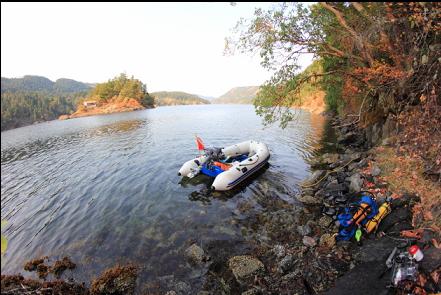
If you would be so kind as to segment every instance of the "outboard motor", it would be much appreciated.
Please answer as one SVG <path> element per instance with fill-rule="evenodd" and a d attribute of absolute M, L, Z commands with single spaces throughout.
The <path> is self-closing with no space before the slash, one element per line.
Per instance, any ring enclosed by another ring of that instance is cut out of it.
<path fill-rule="evenodd" d="M 223 152 L 222 153 L 222 148 L 215 147 L 212 147 L 204 149 L 205 153 L 205 154 L 210 162 L 215 161 L 217 161 L 225 159 L 225 156 Z"/>

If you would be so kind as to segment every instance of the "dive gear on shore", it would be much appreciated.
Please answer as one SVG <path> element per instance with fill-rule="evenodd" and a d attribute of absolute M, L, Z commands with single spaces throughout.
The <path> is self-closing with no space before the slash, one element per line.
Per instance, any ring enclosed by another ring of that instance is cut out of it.
<path fill-rule="evenodd" d="M 350 240 L 354 235 L 357 229 L 363 226 L 365 226 L 368 221 L 378 214 L 378 208 L 377 204 L 375 200 L 371 195 L 363 194 L 359 200 L 350 204 L 343 208 L 343 213 L 337 215 L 337 219 L 340 225 L 338 234 L 336 238 L 337 241 L 342 240 Z"/>
<path fill-rule="evenodd" d="M 406 281 L 410 281 L 415 282 L 417 278 L 418 270 L 418 265 L 414 259 L 410 255 L 407 251 L 403 251 L 396 255 L 394 259 L 393 270 L 391 280 L 391 282 L 394 287 L 398 287 L 400 283 Z"/>
<path fill-rule="evenodd" d="M 390 200 L 389 198 L 385 200 L 385 202 L 379 207 L 378 212 L 378 214 L 376 215 L 366 223 L 365 228 L 365 229 L 368 234 L 374 232 L 378 229 L 379 224 L 391 211 L 391 207 Z"/>
<path fill-rule="evenodd" d="M 414 246 L 409 247 L 408 251 L 411 256 L 417 261 L 421 261 L 424 257 L 423 253 L 417 245 L 412 245 Z"/>

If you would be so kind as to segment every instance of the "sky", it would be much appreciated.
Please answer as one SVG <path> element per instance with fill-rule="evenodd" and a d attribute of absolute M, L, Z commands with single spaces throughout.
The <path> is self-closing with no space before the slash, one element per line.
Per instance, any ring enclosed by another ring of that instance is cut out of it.
<path fill-rule="evenodd" d="M 259 55 L 252 56 L 237 53 L 232 56 L 224 56 L 225 37 L 231 36 L 231 30 L 241 17 L 251 18 L 255 7 L 269 8 L 271 3 L 237 3 L 233 6 L 228 3 L 7 3 L 1 2 L 1 76 L 10 78 L 28 75 L 37 75 L 44 76 L 54 81 L 59 78 L 68 78 L 84 82 L 95 83 L 104 82 L 122 73 L 139 79 L 146 84 L 148 92 L 163 91 L 183 91 L 201 95 L 218 97 L 234 87 L 260 85 L 271 76 L 271 72 L 261 67 Z M 305 56 L 301 62 L 304 68 L 311 62 L 311 56 Z"/>

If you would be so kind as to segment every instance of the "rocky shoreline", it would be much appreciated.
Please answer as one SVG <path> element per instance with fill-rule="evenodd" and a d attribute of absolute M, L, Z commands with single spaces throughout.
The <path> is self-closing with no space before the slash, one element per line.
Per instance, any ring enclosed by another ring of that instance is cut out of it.
<path fill-rule="evenodd" d="M 381 133 L 387 136 L 392 134 L 391 122 L 381 126 L 374 126 L 361 131 L 352 126 L 346 125 L 338 119 L 333 119 L 332 123 L 338 134 L 338 153 L 321 155 L 311 161 L 311 166 L 315 170 L 309 179 L 303 183 L 301 192 L 296 196 L 304 207 L 290 206 L 282 202 L 271 203 L 272 211 L 248 219 L 251 226 L 255 223 L 256 233 L 251 244 L 241 247 L 239 243 L 225 243 L 224 247 L 230 247 L 229 251 L 218 251 L 222 246 L 207 246 L 203 249 L 196 245 L 192 245 L 193 250 L 197 247 L 198 258 L 210 256 L 213 260 L 206 262 L 196 259 L 200 263 L 209 264 L 204 287 L 198 294 L 324 294 L 399 294 L 403 290 L 390 289 L 391 271 L 380 277 L 386 266 L 385 261 L 395 246 L 404 249 L 411 244 L 417 244 L 424 252 L 425 258 L 420 264 L 420 294 L 440 291 L 441 253 L 437 243 L 440 239 L 440 233 L 430 228 L 424 229 L 418 238 L 402 238 L 402 231 L 412 232 L 412 207 L 420 202 L 418 195 L 407 193 L 397 193 L 389 190 L 388 185 L 381 176 L 382 171 L 375 163 L 375 150 L 370 148 L 381 139 L 385 145 L 391 141 L 387 138 L 382 138 Z M 352 240 L 336 242 L 335 237 L 339 229 L 335 216 L 351 197 L 364 191 L 372 193 L 380 205 L 388 196 L 393 198 L 391 203 L 392 211 L 381 223 L 376 232 L 362 238 L 361 245 Z M 170 286 L 171 290 L 167 294 L 184 294 Z"/>
<path fill-rule="evenodd" d="M 82 107 L 72 114 L 68 115 L 63 115 L 59 116 L 58 120 L 64 120 L 83 117 L 108 114 L 124 112 L 128 112 L 146 109 L 146 107 L 136 100 L 132 98 L 124 98 L 126 99 L 115 100 L 111 100 L 107 103 L 105 103 L 93 108 L 86 108 Z"/>
<path fill-rule="evenodd" d="M 217 294 L 376 294 L 401 294 L 396 290 L 388 288 L 391 278 L 390 271 L 380 278 L 380 274 L 384 272 L 386 260 L 394 247 L 405 247 L 415 242 L 424 252 L 424 259 L 420 264 L 421 274 L 420 283 L 425 289 L 419 294 L 427 294 L 441 289 L 440 283 L 441 265 L 440 233 L 428 228 L 419 231 L 419 235 L 414 237 L 402 237 L 402 231 L 413 232 L 412 208 L 419 203 L 419 196 L 409 193 L 398 193 L 391 190 L 382 176 L 382 170 L 376 163 L 376 150 L 371 148 L 377 143 L 390 144 L 390 140 L 384 137 L 393 133 L 392 123 L 360 130 L 335 118 L 331 121 L 338 135 L 336 153 L 327 153 L 316 157 L 309 162 L 314 171 L 308 180 L 301 184 L 302 190 L 296 195 L 297 203 L 293 204 L 267 194 L 258 198 L 259 205 L 267 210 L 253 212 L 253 204 L 243 201 L 236 210 L 247 213 L 245 218 L 235 221 L 245 228 L 253 229 L 245 234 L 247 240 L 228 240 L 210 241 L 202 245 L 199 241 L 189 241 L 187 249 L 181 253 L 199 274 L 193 281 L 184 281 L 172 275 L 160 277 L 154 282 L 137 282 L 142 294 L 196 294 L 200 295 Z M 375 195 L 377 203 L 381 203 L 388 197 L 392 197 L 392 212 L 381 222 L 376 234 L 362 236 L 361 244 L 351 241 L 335 241 L 337 230 L 336 216 L 350 198 L 362 191 L 367 191 Z M 83 284 L 44 282 L 38 289 L 51 288 L 67 288 L 73 294 L 80 289 L 82 294 L 132 294 L 136 288 L 136 272 L 133 266 L 106 271 L 103 279 L 97 279 L 88 290 Z M 2 276 L 2 291 L 18 289 L 24 284 L 26 293 L 36 283 L 32 281 L 29 286 L 24 278 L 19 276 Z"/>

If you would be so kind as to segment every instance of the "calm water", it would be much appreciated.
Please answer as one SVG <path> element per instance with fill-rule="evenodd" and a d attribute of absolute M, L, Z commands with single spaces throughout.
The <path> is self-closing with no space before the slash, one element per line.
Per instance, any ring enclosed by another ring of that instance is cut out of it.
<path fill-rule="evenodd" d="M 160 276 L 173 274 L 185 278 L 199 276 L 181 255 L 191 239 L 202 245 L 212 240 L 246 239 L 241 226 L 232 221 L 238 214 L 237 206 L 241 201 L 264 197 L 277 198 L 294 203 L 298 183 L 309 175 L 309 167 L 306 161 L 318 147 L 323 119 L 300 111 L 297 122 L 289 125 L 285 130 L 274 127 L 264 129 L 252 106 L 230 105 L 164 107 L 150 110 L 43 123 L 1 133 L 1 218 L 9 221 L 3 232 L 9 239 L 8 251 L 2 260 L 2 273 L 24 272 L 22 268 L 24 261 L 44 254 L 55 258 L 68 255 L 77 263 L 77 270 L 68 275 L 80 280 L 87 280 L 116 263 L 135 262 L 143 266 L 141 276 L 145 282 Z M 199 192 L 210 186 L 210 179 L 203 176 L 184 182 L 176 174 L 182 163 L 197 155 L 194 134 L 199 134 L 207 146 L 225 146 L 249 139 L 265 141 L 270 148 L 271 156 L 268 168 L 246 185 L 232 192 L 222 193 L 217 192 L 201 198 Z"/>

